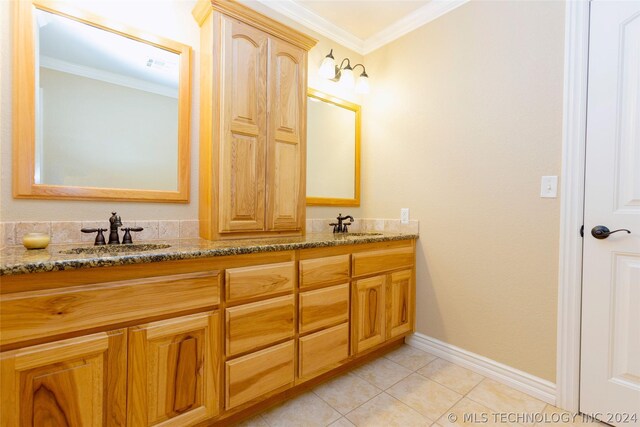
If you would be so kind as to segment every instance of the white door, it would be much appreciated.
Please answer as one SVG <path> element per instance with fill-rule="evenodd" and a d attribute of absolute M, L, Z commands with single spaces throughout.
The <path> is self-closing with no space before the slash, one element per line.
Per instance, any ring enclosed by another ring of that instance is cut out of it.
<path fill-rule="evenodd" d="M 598 414 L 598 418 L 607 423 L 619 426 L 640 426 L 640 1 L 622 1 L 592 0 L 590 30 L 585 199 L 581 371 L 580 410 L 586 414 Z M 602 239 L 593 238 L 591 230 L 598 225 L 607 226 L 610 230 L 627 229 L 632 232 L 621 231 Z"/>

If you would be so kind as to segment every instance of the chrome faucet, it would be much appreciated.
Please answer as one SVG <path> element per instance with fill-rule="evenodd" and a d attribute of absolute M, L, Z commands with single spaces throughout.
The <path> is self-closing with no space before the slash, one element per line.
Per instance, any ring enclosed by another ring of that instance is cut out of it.
<path fill-rule="evenodd" d="M 338 222 L 336 223 L 330 223 L 329 225 L 333 226 L 333 233 L 348 233 L 348 229 L 347 227 L 353 223 L 354 219 L 351 215 L 348 215 L 343 217 L 341 213 L 339 213 L 337 218 L 336 218 Z M 346 220 L 348 219 L 351 221 L 348 223 L 344 223 L 342 222 Z"/>

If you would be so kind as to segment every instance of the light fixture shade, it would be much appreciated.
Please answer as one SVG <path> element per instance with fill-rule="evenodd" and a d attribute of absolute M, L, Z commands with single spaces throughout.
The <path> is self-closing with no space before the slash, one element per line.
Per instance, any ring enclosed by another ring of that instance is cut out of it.
<path fill-rule="evenodd" d="M 324 59 L 320 67 L 319 72 L 320 77 L 328 79 L 331 79 L 335 77 L 335 61 L 332 55 L 327 55 Z"/>
<path fill-rule="evenodd" d="M 353 72 L 351 68 L 347 67 L 341 71 L 340 84 L 347 89 L 352 89 L 355 85 L 355 80 Z"/>
<path fill-rule="evenodd" d="M 365 72 L 364 74 L 361 74 L 357 80 L 355 89 L 356 93 L 361 94 L 368 94 L 370 89 L 368 77 Z"/>

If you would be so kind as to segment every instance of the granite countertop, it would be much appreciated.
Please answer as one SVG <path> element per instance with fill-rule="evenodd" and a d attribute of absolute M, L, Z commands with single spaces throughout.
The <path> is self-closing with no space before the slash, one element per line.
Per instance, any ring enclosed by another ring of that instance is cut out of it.
<path fill-rule="evenodd" d="M 54 244 L 40 250 L 28 250 L 21 246 L 9 246 L 0 250 L 0 276 L 110 266 L 209 257 L 303 249 L 410 239 L 417 239 L 419 234 L 382 233 L 359 235 L 353 234 L 344 235 L 322 234 L 309 234 L 299 237 L 291 237 L 233 240 L 223 241 L 210 241 L 202 239 L 194 239 L 135 242 L 140 244 L 170 245 L 166 247 L 147 251 L 121 251 L 125 248 L 120 244 L 118 253 L 60 253 L 75 248 L 91 248 L 92 244 Z"/>

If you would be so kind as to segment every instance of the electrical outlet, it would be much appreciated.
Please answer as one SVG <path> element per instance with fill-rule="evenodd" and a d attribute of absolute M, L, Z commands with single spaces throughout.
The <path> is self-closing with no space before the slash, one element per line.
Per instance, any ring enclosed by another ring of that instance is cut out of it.
<path fill-rule="evenodd" d="M 401 212 L 400 217 L 402 225 L 403 224 L 408 224 L 409 222 L 409 208 L 401 208 Z"/>

